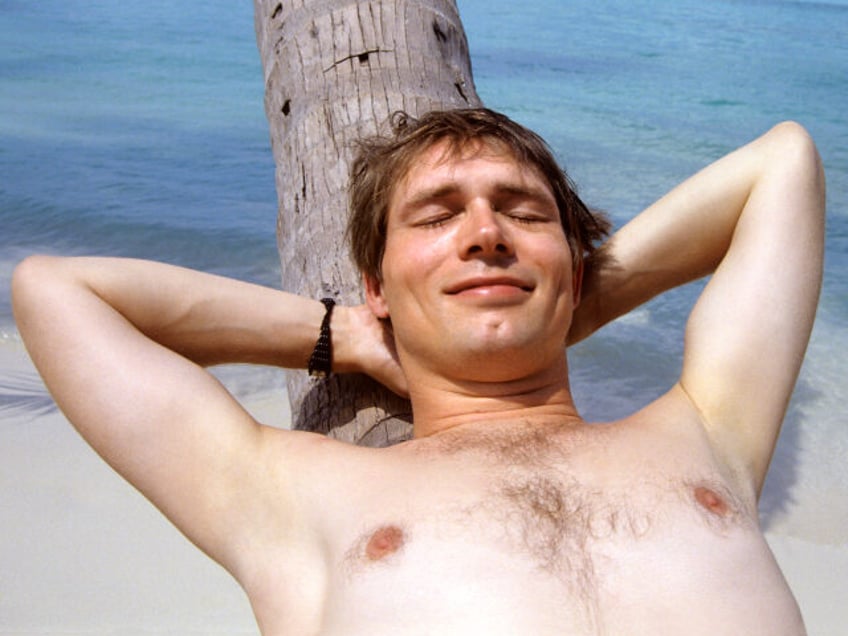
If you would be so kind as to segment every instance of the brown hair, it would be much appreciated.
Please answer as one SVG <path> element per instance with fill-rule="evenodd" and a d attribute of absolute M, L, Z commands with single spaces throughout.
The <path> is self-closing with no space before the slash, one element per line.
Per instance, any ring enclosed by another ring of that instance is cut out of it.
<path fill-rule="evenodd" d="M 603 213 L 590 211 L 577 196 L 569 178 L 558 164 L 546 142 L 538 135 L 499 113 L 483 108 L 433 111 L 416 120 L 402 111 L 395 113 L 391 118 L 392 135 L 367 138 L 358 143 L 358 153 L 351 166 L 349 194 L 350 212 L 348 231 L 354 261 L 363 274 L 379 279 L 385 245 L 389 202 L 395 187 L 405 176 L 416 158 L 439 141 L 449 140 L 451 152 L 460 150 L 470 142 L 479 141 L 503 145 L 519 163 L 535 166 L 549 183 L 557 204 L 562 224 L 576 265 L 596 250 L 596 244 L 608 234 L 611 225 Z"/>

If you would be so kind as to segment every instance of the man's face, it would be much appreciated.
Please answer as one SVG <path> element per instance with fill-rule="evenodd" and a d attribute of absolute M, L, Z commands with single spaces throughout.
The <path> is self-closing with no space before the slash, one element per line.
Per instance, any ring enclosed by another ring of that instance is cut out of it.
<path fill-rule="evenodd" d="M 399 354 L 407 372 L 416 366 L 459 379 L 501 382 L 527 376 L 562 355 L 565 339 L 579 292 L 579 273 L 573 272 L 571 255 L 550 186 L 537 170 L 520 165 L 497 145 L 477 143 L 457 153 L 447 152 L 447 143 L 439 143 L 422 153 L 403 180 L 397 184 L 390 200 L 381 280 L 366 280 L 366 293 L 370 307 L 380 318 L 391 318 Z"/>

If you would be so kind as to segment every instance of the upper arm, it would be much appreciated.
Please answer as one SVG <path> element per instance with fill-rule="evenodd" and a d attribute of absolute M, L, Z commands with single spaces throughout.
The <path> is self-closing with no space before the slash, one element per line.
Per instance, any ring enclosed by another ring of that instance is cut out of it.
<path fill-rule="evenodd" d="M 758 165 L 757 176 L 746 196 L 724 255 L 696 304 L 687 322 L 681 385 L 700 412 L 706 424 L 750 474 L 757 488 L 761 487 L 800 367 L 813 323 L 822 276 L 824 217 L 824 182 L 819 159 L 812 141 L 798 125 L 782 124 L 744 150 Z M 713 176 L 722 178 L 721 170 Z"/>
<path fill-rule="evenodd" d="M 625 225 L 602 247 L 600 264 L 590 263 L 583 289 L 584 295 L 570 337 L 572 343 L 663 291 L 713 273 L 687 321 L 681 386 L 726 458 L 733 458 L 759 487 L 762 483 L 810 335 L 821 281 L 824 220 L 824 178 L 815 145 L 799 125 L 785 122 L 747 145 L 713 163 L 677 187 Z"/>
<path fill-rule="evenodd" d="M 111 466 L 150 499 L 182 531 L 201 548 L 226 565 L 232 565 L 230 550 L 233 538 L 244 532 L 245 518 L 254 514 L 267 492 L 256 487 L 270 476 L 263 473 L 266 433 L 207 370 L 145 336 L 121 314 L 85 288 L 68 283 L 61 272 L 61 262 L 37 258 L 26 261 L 16 270 L 13 282 L 14 304 L 19 327 L 32 357 L 56 402 L 85 439 Z M 284 483 L 277 479 L 278 497 L 288 496 Z"/>

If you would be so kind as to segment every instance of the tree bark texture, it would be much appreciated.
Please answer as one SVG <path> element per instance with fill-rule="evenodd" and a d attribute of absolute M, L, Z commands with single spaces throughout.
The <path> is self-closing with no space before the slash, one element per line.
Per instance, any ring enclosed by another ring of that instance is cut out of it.
<path fill-rule="evenodd" d="M 346 305 L 361 302 L 360 280 L 350 258 L 346 240 L 348 168 L 356 139 L 384 130 L 391 115 L 399 109 L 416 116 L 433 109 L 480 106 L 473 83 L 467 41 L 454 0 L 255 0 L 255 29 L 265 77 L 265 107 L 270 127 L 279 203 L 277 229 L 283 289 L 318 299 L 327 295 Z M 410 405 L 368 378 L 341 374 L 316 383 L 301 371 L 289 371 L 287 381 L 295 428 L 322 432 L 346 441 L 373 446 L 384 446 L 407 438 L 412 430 Z"/>

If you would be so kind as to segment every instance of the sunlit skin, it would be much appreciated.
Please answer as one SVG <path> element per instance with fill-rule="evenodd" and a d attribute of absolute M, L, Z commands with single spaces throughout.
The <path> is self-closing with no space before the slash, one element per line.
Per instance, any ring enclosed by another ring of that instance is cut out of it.
<path fill-rule="evenodd" d="M 436 145 L 424 154 L 395 189 L 390 204 L 381 280 L 366 279 L 367 300 L 377 317 L 392 319 L 398 352 L 411 387 L 424 386 L 458 395 L 486 396 L 512 399 L 547 391 L 551 393 L 549 407 L 559 401 L 569 415 L 574 410 L 565 387 L 567 383 L 564 342 L 579 296 L 581 273 L 575 270 L 551 187 L 535 169 L 520 165 L 501 149 L 478 143 L 459 154 L 446 151 L 446 144 Z M 461 409 L 448 413 L 427 412 L 425 419 L 462 416 Z M 476 400 L 472 411 L 482 410 Z"/>
<path fill-rule="evenodd" d="M 710 165 L 628 222 L 603 248 L 607 265 L 576 272 L 549 188 L 532 168 L 523 168 L 496 146 L 472 144 L 456 155 L 438 146 L 422 154 L 392 194 L 380 280 L 366 279 L 368 306 L 336 307 L 332 320 L 333 372 L 361 372 L 411 397 L 415 439 L 386 448 L 362 448 L 315 434 L 261 425 L 202 366 L 232 361 L 297 367 L 307 364 L 325 309 L 317 300 L 159 263 L 122 259 L 30 257 L 15 269 L 12 300 L 20 333 L 56 402 L 87 442 L 201 549 L 235 576 L 246 592 L 263 635 L 313 634 L 322 636 L 458 634 L 574 636 L 803 636 L 802 616 L 758 526 L 757 501 L 812 327 L 822 269 L 825 184 L 816 148 L 802 127 L 787 122 Z M 582 422 L 571 399 L 564 347 L 662 292 L 713 271 L 688 318 L 680 379 L 635 412 L 596 426 Z"/>

